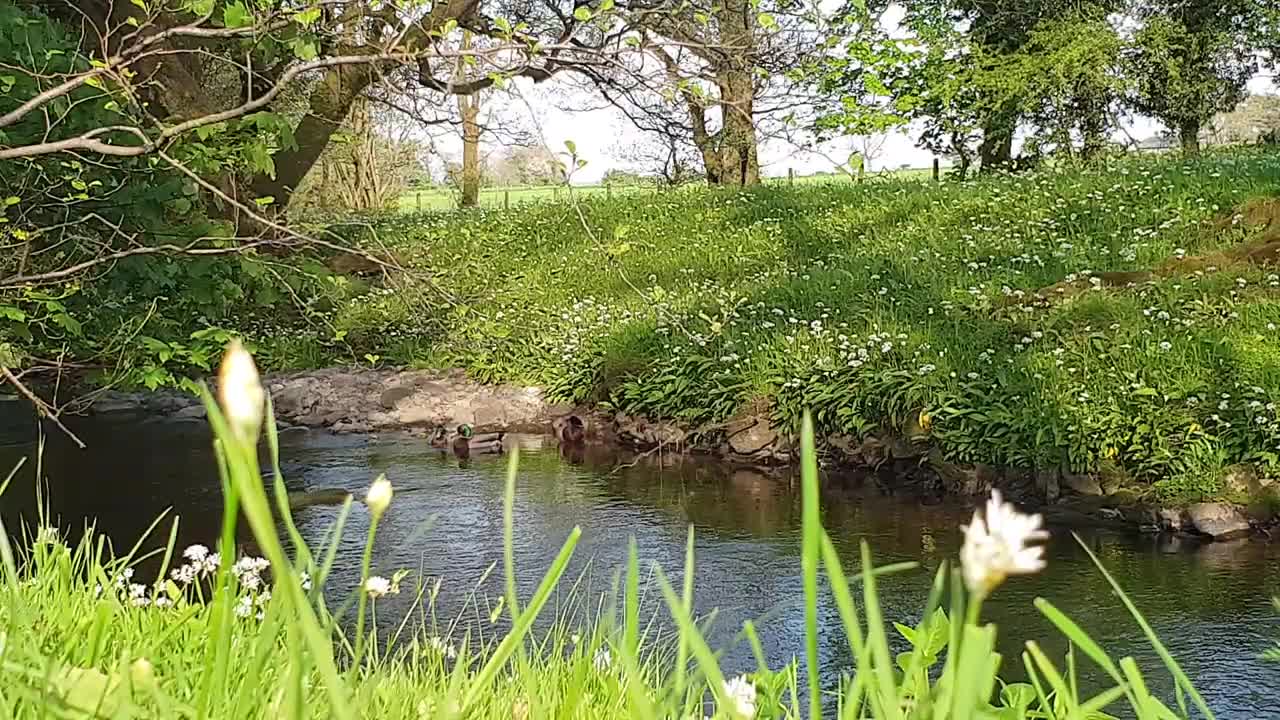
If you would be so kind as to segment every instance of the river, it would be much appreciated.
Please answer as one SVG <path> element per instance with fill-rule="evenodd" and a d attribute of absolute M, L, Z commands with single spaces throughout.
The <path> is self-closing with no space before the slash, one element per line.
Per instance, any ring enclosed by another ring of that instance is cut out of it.
<path fill-rule="evenodd" d="M 750 649 L 735 637 L 745 619 L 755 620 L 772 665 L 803 654 L 799 487 L 788 479 L 681 457 L 649 458 L 627 468 L 606 453 L 570 464 L 553 448 L 523 452 L 515 502 L 515 559 L 522 596 L 527 597 L 575 524 L 583 534 L 567 577 L 581 581 L 577 602 L 607 592 L 634 536 L 644 568 L 656 561 L 678 585 L 688 525 L 696 528 L 696 611 L 702 615 L 717 610 L 709 640 L 725 650 L 724 667 L 732 672 L 752 669 Z M 1076 531 L 1115 574 L 1221 718 L 1276 717 L 1280 667 L 1256 659 L 1280 631 L 1272 597 L 1280 594 L 1280 544 L 1249 541 L 1211 545 L 1098 530 Z M 458 616 L 487 568 L 500 565 L 478 592 L 496 599 L 500 585 L 504 459 L 478 456 L 465 466 L 432 452 L 423 441 L 398 435 L 364 436 L 292 431 L 282 434 L 282 462 L 290 489 L 344 488 L 360 495 L 377 473 L 385 473 L 397 488 L 394 502 L 379 531 L 374 566 L 386 575 L 401 567 L 442 581 L 438 616 Z M 72 424 L 89 446 L 80 451 L 59 435 L 49 435 L 43 461 L 46 502 L 61 525 L 72 531 L 90 521 L 125 550 L 165 510 L 179 518 L 179 542 L 212 544 L 219 528 L 221 500 L 207 431 L 202 423 L 83 421 Z M 873 483 L 825 477 L 822 501 L 824 523 L 852 569 L 860 538 L 869 540 L 878 563 L 918 560 L 922 568 L 884 579 L 880 592 L 888 621 L 917 622 L 935 568 L 959 552 L 960 531 L 972 510 L 960 503 L 929 504 L 893 495 Z M 1046 573 L 1010 579 L 984 606 L 984 618 L 998 622 L 1006 678 L 1020 678 L 1022 641 L 1035 638 L 1058 660 L 1067 647 L 1031 604 L 1043 595 L 1075 619 L 1116 658 L 1131 653 L 1156 687 L 1170 687 L 1158 659 L 1072 536 L 1071 528 L 1053 528 Z M 350 595 L 368 522 L 363 507 L 356 505 L 341 542 L 338 566 L 327 592 L 337 602 Z M 10 404 L 0 407 L 0 479 L 21 457 L 34 455 L 34 429 Z M 825 596 L 820 606 L 822 675 L 826 684 L 852 666 L 833 603 Z M 33 463 L 29 463 L 0 503 L 7 527 L 34 516 Z M 317 505 L 297 512 L 298 525 L 309 543 L 319 543 L 336 517 L 336 508 Z M 408 609 L 404 593 L 379 608 L 380 621 Z M 646 569 L 646 613 L 660 607 Z M 463 622 L 481 626 L 488 620 L 470 611 Z"/>

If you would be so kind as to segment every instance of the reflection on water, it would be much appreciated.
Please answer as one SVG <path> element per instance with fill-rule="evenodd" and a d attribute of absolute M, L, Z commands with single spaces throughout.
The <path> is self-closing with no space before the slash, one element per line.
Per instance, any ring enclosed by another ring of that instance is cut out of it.
<path fill-rule="evenodd" d="M 608 590 L 633 536 L 644 564 L 657 563 L 678 584 L 689 523 L 697 531 L 696 606 L 701 615 L 717 610 L 710 638 L 725 651 L 727 670 L 752 668 L 750 652 L 735 636 L 745 619 L 756 620 L 766 652 L 775 665 L 803 652 L 799 489 L 789 478 L 672 456 L 626 465 L 594 451 L 565 463 L 554 448 L 524 453 L 515 506 L 517 583 L 527 597 L 575 524 L 584 531 L 568 576 L 583 579 L 578 593 L 586 597 Z M 1204 545 L 1088 530 L 1081 535 L 1122 583 L 1221 717 L 1270 717 L 1280 688 L 1280 669 L 1254 659 L 1280 629 L 1269 601 L 1280 592 L 1280 546 L 1251 542 Z M 379 532 L 374 565 L 385 574 L 406 567 L 443 580 L 441 616 L 459 613 L 478 578 L 501 560 L 503 459 L 474 457 L 465 468 L 429 449 L 424 440 L 288 432 L 282 436 L 284 469 L 290 489 L 346 488 L 360 495 L 372 477 L 384 471 L 396 486 L 396 498 Z M 81 527 L 89 519 L 119 543 L 130 544 L 168 507 L 180 519 L 179 542 L 213 542 L 222 505 L 203 424 L 113 424 L 100 421 L 77 426 L 91 448 L 79 452 L 59 437 L 50 437 L 44 467 L 49 505 L 64 527 Z M 931 505 L 884 495 L 872 485 L 828 478 L 823 500 L 823 521 L 852 569 L 860 538 L 870 541 L 879 563 L 919 560 L 921 569 L 884 579 L 881 594 L 887 620 L 916 622 L 938 563 L 956 556 L 967 509 L 954 504 Z M 984 617 L 999 622 L 1006 678 L 1019 677 L 1021 640 L 1034 637 L 1059 658 L 1067 649 L 1031 604 L 1042 595 L 1078 621 L 1116 658 L 1131 653 L 1160 687 L 1160 662 L 1068 531 L 1061 528 L 1050 543 L 1048 572 L 1007 582 L 984 607 Z M 827 683 L 852 666 L 834 607 L 826 597 L 820 607 L 822 669 Z M 356 506 L 341 542 L 339 569 L 329 590 L 338 601 L 353 589 L 367 516 Z M 25 423 L 0 424 L 0 469 L 31 450 Z M 320 542 L 337 514 L 334 507 L 312 507 L 299 512 L 296 520 L 308 542 Z M 6 523 L 33 513 L 32 482 L 18 479 L 2 502 Z M 406 609 L 412 598 L 399 596 L 378 613 L 382 619 Z M 656 591 L 648 584 L 646 608 L 658 609 Z M 495 572 L 482 591 L 502 592 Z M 466 622 L 486 624 L 483 614 L 470 613 Z"/>

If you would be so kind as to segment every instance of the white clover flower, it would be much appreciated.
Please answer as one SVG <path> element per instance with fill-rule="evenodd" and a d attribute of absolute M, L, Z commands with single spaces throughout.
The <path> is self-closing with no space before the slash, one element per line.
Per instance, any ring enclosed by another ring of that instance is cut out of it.
<path fill-rule="evenodd" d="M 757 692 L 754 684 L 744 675 L 739 675 L 725 682 L 723 689 L 726 703 L 736 716 L 750 720 L 755 717 L 756 709 Z"/>
<path fill-rule="evenodd" d="M 371 576 L 365 581 L 364 588 L 371 598 L 377 598 L 392 593 L 393 590 L 391 581 L 384 577 L 380 576 Z"/>
<path fill-rule="evenodd" d="M 1036 573 L 1044 568 L 1043 547 L 1029 543 L 1048 539 L 1048 533 L 1041 528 L 1042 519 L 1040 515 L 1021 514 L 1012 504 L 1004 503 L 998 490 L 993 490 L 986 507 L 985 520 L 981 512 L 976 511 L 970 524 L 962 527 L 965 539 L 961 552 L 961 563 L 965 582 L 970 591 L 980 596 L 986 596 L 1003 582 L 1008 575 Z"/>

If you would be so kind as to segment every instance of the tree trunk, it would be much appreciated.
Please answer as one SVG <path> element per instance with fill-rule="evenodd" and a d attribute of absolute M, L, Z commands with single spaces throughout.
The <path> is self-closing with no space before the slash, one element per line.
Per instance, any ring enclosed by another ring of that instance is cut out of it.
<path fill-rule="evenodd" d="M 983 138 L 978 150 L 981 172 L 986 173 L 999 169 L 1008 167 L 1012 162 L 1012 147 L 1014 122 L 1002 115 L 988 120 L 983 129 Z"/>
<path fill-rule="evenodd" d="M 716 145 L 719 156 L 718 168 L 714 180 L 708 172 L 708 180 L 716 184 L 736 186 L 759 184 L 758 144 L 754 124 L 754 102 L 756 90 L 752 72 L 756 46 L 753 27 L 757 21 L 750 3 L 745 0 L 726 0 L 717 15 L 721 45 L 731 50 L 725 53 L 721 67 L 716 69 L 722 124 Z"/>
<path fill-rule="evenodd" d="M 274 155 L 275 169 L 274 176 L 260 175 L 251 183 L 251 193 L 255 198 L 272 197 L 276 208 L 281 211 L 287 207 L 294 191 L 346 119 L 352 106 L 369 86 L 374 77 L 373 68 L 367 65 L 338 66 L 329 70 L 309 98 L 309 111 L 294 130 L 296 146 Z"/>
<path fill-rule="evenodd" d="M 1178 130 L 1181 147 L 1183 154 L 1189 157 L 1193 157 L 1199 155 L 1201 149 L 1199 137 L 1201 127 L 1199 122 L 1193 120 L 1183 121 Z"/>
<path fill-rule="evenodd" d="M 478 207 L 481 176 L 479 153 L 480 127 L 478 120 L 480 109 L 480 96 L 476 95 L 456 95 L 457 104 L 462 123 L 463 154 L 460 207 Z M 465 79 L 466 66 L 464 59 L 460 57 L 457 67 L 457 82 Z M 471 33 L 463 32 L 462 50 L 469 50 L 471 46 Z"/>
<path fill-rule="evenodd" d="M 734 186 L 754 185 L 759 183 L 758 144 L 753 120 L 754 86 L 749 72 L 734 69 L 721 74 L 719 84 L 722 127 L 718 135 L 717 149 L 719 160 L 716 184 Z"/>
<path fill-rule="evenodd" d="M 479 150 L 480 133 L 479 116 L 479 97 L 458 96 L 459 109 L 462 116 L 463 140 L 463 156 L 460 207 L 477 207 L 479 203 L 479 193 L 481 181 L 481 174 Z"/>

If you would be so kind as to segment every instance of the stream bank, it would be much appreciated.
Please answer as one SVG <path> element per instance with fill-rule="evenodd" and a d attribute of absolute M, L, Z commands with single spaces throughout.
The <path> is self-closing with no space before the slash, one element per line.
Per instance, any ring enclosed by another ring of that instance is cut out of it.
<path fill-rule="evenodd" d="M 735 465 L 786 467 L 797 454 L 797 439 L 773 427 L 766 401 L 724 424 L 710 429 L 551 402 L 538 387 L 479 384 L 460 370 L 331 369 L 269 375 L 264 378 L 279 423 L 340 433 L 402 432 L 423 437 L 439 426 L 472 425 L 477 432 L 548 433 L 561 419 L 574 414 L 584 420 L 587 443 L 622 446 L 641 452 L 709 453 Z M 1040 508 L 1050 517 L 1074 524 L 1124 525 L 1146 533 L 1170 532 L 1229 539 L 1255 534 L 1269 537 L 1280 507 L 1278 488 L 1245 465 L 1229 468 L 1223 482 L 1234 502 L 1210 502 L 1170 508 L 1147 500 L 1142 489 L 1113 474 L 1081 474 L 1064 467 L 1019 468 L 952 462 L 930 440 L 928 417 L 909 418 L 902 429 L 869 433 L 862 438 L 834 434 L 819 441 L 824 466 L 868 477 L 890 490 L 927 497 L 984 497 L 995 489 L 1023 505 Z M 97 397 L 90 412 L 195 421 L 205 418 L 199 399 L 181 391 L 161 390 L 153 392 L 106 392 Z"/>

